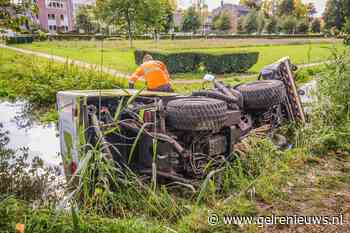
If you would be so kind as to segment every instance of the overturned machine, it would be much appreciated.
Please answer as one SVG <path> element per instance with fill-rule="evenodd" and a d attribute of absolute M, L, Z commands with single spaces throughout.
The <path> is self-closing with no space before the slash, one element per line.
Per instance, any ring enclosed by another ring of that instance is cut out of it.
<path fill-rule="evenodd" d="M 83 145 L 100 146 L 101 150 L 108 158 L 140 175 L 149 176 L 155 171 L 160 179 L 187 183 L 195 179 L 200 179 L 206 176 L 211 170 L 220 168 L 224 163 L 230 160 L 236 149 L 236 145 L 253 132 L 259 129 L 270 131 L 288 121 L 296 121 L 305 122 L 305 117 L 293 76 L 294 67 L 287 57 L 276 63 L 265 68 L 257 81 L 232 87 L 218 81 L 213 80 L 214 88 L 209 90 L 201 90 L 193 92 L 189 97 L 173 93 L 164 93 L 130 90 L 70 91 L 58 93 L 59 126 L 61 143 L 61 153 L 63 158 L 66 176 L 70 177 L 77 169 L 79 164 L 89 147 Z"/>

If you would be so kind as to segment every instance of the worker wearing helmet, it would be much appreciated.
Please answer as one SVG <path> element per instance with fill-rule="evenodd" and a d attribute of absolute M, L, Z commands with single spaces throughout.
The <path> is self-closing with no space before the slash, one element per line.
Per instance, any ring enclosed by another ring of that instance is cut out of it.
<path fill-rule="evenodd" d="M 173 92 L 170 82 L 170 78 L 169 73 L 165 64 L 160 61 L 154 60 L 152 56 L 148 54 L 146 54 L 143 59 L 143 63 L 132 75 L 129 79 L 129 88 L 134 88 L 134 84 L 138 79 L 142 78 L 146 81 L 147 85 L 147 89 L 150 91 L 169 92 Z"/>

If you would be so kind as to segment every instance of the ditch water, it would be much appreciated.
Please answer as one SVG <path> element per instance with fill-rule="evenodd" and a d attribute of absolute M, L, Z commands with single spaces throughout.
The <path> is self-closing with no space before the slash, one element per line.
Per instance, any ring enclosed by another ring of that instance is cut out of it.
<path fill-rule="evenodd" d="M 57 127 L 55 123 L 42 124 L 35 120 L 33 118 L 27 111 L 26 102 L 16 102 L 12 103 L 7 101 L 0 101 L 0 121 L 3 125 L 3 129 L 9 132 L 10 141 L 8 147 L 17 151 L 20 148 L 27 148 L 29 153 L 30 158 L 39 157 L 49 166 L 58 166 L 61 162 L 61 158 L 59 155 L 60 146 Z"/>

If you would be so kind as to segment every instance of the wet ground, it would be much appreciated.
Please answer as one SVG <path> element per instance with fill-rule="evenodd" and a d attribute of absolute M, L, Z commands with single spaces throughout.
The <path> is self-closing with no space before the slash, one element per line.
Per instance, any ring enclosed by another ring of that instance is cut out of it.
<path fill-rule="evenodd" d="M 29 155 L 33 157 L 37 156 L 41 158 L 49 165 L 59 165 L 61 161 L 59 154 L 60 147 L 59 146 L 59 140 L 57 127 L 55 123 L 42 124 L 33 119 L 31 115 L 27 113 L 26 102 L 19 102 L 11 103 L 7 101 L 0 101 L 0 108 L 1 112 L 0 117 L 0 122 L 2 123 L 5 130 L 9 131 L 10 142 L 8 146 L 12 149 L 17 149 L 25 147 L 29 149 Z"/>

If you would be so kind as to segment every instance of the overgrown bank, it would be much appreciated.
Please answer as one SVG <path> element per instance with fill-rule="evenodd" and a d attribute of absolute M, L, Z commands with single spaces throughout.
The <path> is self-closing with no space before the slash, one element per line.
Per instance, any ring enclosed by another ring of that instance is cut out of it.
<path fill-rule="evenodd" d="M 7 49 L 0 49 L 0 97 L 17 98 L 24 98 L 39 107 L 50 107 L 55 104 L 57 91 L 75 89 L 79 90 L 90 89 L 106 89 L 119 88 L 125 86 L 125 80 L 117 78 L 98 72 L 98 65 L 95 70 L 89 69 L 81 69 L 76 66 L 69 64 L 58 64 L 50 60 L 20 54 Z"/>

